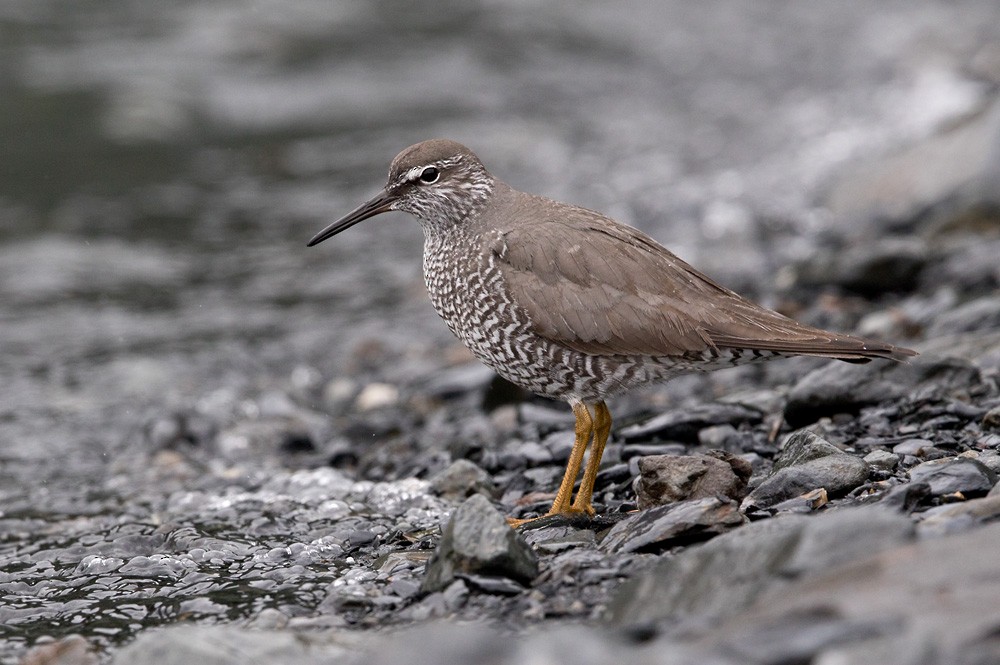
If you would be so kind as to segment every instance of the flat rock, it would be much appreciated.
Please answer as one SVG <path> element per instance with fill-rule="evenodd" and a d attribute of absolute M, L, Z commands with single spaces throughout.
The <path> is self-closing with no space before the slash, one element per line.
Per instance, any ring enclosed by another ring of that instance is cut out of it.
<path fill-rule="evenodd" d="M 644 423 L 622 428 L 619 433 L 626 443 L 661 439 L 696 442 L 700 429 L 723 424 L 758 423 L 763 419 L 763 415 L 759 410 L 739 404 L 716 402 L 666 412 L 655 417 Z"/>
<path fill-rule="evenodd" d="M 909 475 L 912 482 L 924 482 L 930 485 L 931 494 L 939 496 L 959 492 L 966 496 L 984 496 L 997 482 L 997 474 L 981 462 L 970 458 L 952 458 L 935 460 L 924 462 L 910 469 Z"/>
<path fill-rule="evenodd" d="M 781 449 L 774 462 L 773 469 L 777 471 L 785 468 L 802 464 L 809 461 L 833 455 L 845 455 L 843 451 L 812 431 L 808 430 L 799 430 L 788 435 L 782 444 Z"/>
<path fill-rule="evenodd" d="M 745 663 L 835 662 L 844 665 L 867 665 L 875 662 L 908 665 L 982 664 L 998 662 L 997 633 L 1000 627 L 1000 566 L 996 553 L 1000 548 L 1000 525 L 989 525 L 949 537 L 887 543 L 860 556 L 855 549 L 852 557 L 834 568 L 812 572 L 787 585 L 771 587 L 740 613 L 718 623 L 699 637 L 699 644 L 712 644 L 716 652 L 728 653 Z M 875 535 L 859 523 L 851 539 L 862 540 Z"/>
<path fill-rule="evenodd" d="M 637 513 L 615 524 L 600 543 L 601 549 L 608 552 L 659 551 L 674 545 L 701 541 L 740 526 L 746 521 L 739 511 L 737 503 L 716 497 L 707 497 L 658 506 Z"/>
<path fill-rule="evenodd" d="M 868 479 L 870 468 L 866 462 L 841 450 L 809 430 L 801 430 L 790 434 L 774 463 L 772 473 L 757 486 L 746 498 L 743 504 L 743 509 L 768 508 L 811 491 L 823 488 L 830 497 L 841 495 L 860 485 Z"/>
<path fill-rule="evenodd" d="M 963 531 L 982 523 L 994 521 L 1000 518 L 1000 494 L 997 494 L 958 503 L 932 508 L 921 515 L 922 519 L 918 526 L 918 530 L 921 536 L 939 536 L 954 532 Z"/>
<path fill-rule="evenodd" d="M 422 590 L 430 592 L 444 589 L 461 574 L 498 576 L 509 578 L 524 584 L 528 583 L 538 575 L 538 557 L 518 532 L 508 526 L 504 517 L 495 509 L 487 498 L 479 494 L 475 494 L 458 507 L 445 528 L 438 548 L 428 564 Z"/>
<path fill-rule="evenodd" d="M 640 510 L 679 501 L 719 496 L 739 501 L 745 496 L 747 483 L 753 470 L 748 462 L 727 453 L 680 456 L 676 455 L 657 455 L 638 459 L 639 474 L 633 485 Z"/>
<path fill-rule="evenodd" d="M 753 523 L 662 560 L 649 570 L 638 575 L 624 585 L 609 605 L 612 622 L 620 626 L 657 624 L 672 625 L 688 620 L 700 625 L 737 615 L 767 592 L 782 588 L 795 579 L 824 573 L 838 565 L 910 541 L 915 529 L 907 517 L 872 506 L 811 516 L 789 515 Z"/>
<path fill-rule="evenodd" d="M 842 495 L 867 481 L 871 469 L 863 460 L 847 454 L 839 454 L 812 460 L 793 466 L 784 468 L 770 475 L 747 496 L 743 503 L 743 509 L 748 510 L 752 508 L 767 508 L 810 491 L 823 488 L 831 498 Z"/>

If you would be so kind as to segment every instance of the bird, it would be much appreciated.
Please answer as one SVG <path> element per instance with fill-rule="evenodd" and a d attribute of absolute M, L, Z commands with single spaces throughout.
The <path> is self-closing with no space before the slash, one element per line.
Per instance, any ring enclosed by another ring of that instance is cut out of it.
<path fill-rule="evenodd" d="M 375 196 L 317 233 L 307 244 L 311 247 L 367 219 L 389 211 L 403 211 L 417 218 L 423 229 L 423 276 L 430 299 L 439 316 L 479 360 L 509 381 L 533 393 L 569 403 L 575 418 L 574 444 L 548 516 L 595 516 L 592 498 L 602 455 L 611 431 L 612 417 L 605 401 L 633 389 L 680 375 L 784 356 L 813 356 L 863 364 L 875 358 L 902 361 L 917 354 L 913 350 L 805 325 L 748 300 L 692 267 L 645 233 L 592 210 L 517 190 L 492 175 L 470 148 L 449 139 L 432 139 L 407 147 L 392 160 L 386 184 Z M 572 494 L 588 446 L 590 451 L 576 495 Z M 512 527 L 531 520 L 508 518 Z"/>

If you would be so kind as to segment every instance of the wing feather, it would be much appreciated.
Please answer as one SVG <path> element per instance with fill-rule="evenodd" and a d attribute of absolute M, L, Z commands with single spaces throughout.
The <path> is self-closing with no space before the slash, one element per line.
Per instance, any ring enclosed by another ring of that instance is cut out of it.
<path fill-rule="evenodd" d="M 530 211 L 536 219 L 543 208 L 553 214 L 542 221 L 516 225 L 503 232 L 493 250 L 511 299 L 522 307 L 536 334 L 583 353 L 594 354 L 669 356 L 703 352 L 715 348 L 741 348 L 859 360 L 871 357 L 903 358 L 914 352 L 806 326 L 750 302 L 702 274 L 641 232 L 579 207 L 549 204 Z"/>

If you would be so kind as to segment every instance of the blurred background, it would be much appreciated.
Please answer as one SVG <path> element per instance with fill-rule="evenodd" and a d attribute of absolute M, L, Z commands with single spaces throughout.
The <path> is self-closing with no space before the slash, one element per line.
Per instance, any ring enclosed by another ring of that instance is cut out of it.
<path fill-rule="evenodd" d="M 773 306 L 805 309 L 794 288 L 812 281 L 839 294 L 835 266 L 816 261 L 823 251 L 848 252 L 880 243 L 887 229 L 904 239 L 928 228 L 928 209 L 983 185 L 978 169 L 996 158 L 992 105 L 1000 76 L 1000 7 L 995 0 L 871 0 L 746 3 L 649 0 L 629 3 L 453 2 L 232 0 L 150 3 L 131 0 L 3 0 L 0 7 L 0 455 L 6 501 L 32 489 L 58 505 L 60 478 L 84 485 L 116 459 L 146 446 L 150 418 L 188 408 L 219 419 L 260 409 L 259 395 L 298 396 L 323 413 L 323 396 L 373 381 L 403 386 L 468 359 L 426 302 L 420 269 L 422 237 L 418 223 L 400 214 L 382 216 L 316 248 L 305 249 L 312 234 L 377 191 L 395 153 L 418 140 L 446 136 L 471 146 L 495 174 L 518 188 L 585 205 L 642 228 L 717 280 Z M 970 152 L 918 154 L 905 163 L 878 162 L 957 131 Z M 893 303 L 892 296 L 843 315 L 806 312 L 812 322 L 855 328 L 862 313 Z M 899 333 L 876 319 L 870 331 Z"/>
<path fill-rule="evenodd" d="M 396 212 L 375 218 L 315 248 L 306 248 L 310 236 L 372 195 L 384 182 L 390 159 L 406 146 L 433 137 L 457 139 L 477 152 L 492 173 L 520 189 L 591 207 L 650 233 L 683 258 L 733 289 L 810 323 L 964 356 L 986 374 L 1000 372 L 1000 3 L 995 0 L 640 1 L 0 0 L 0 663 L 16 662 L 14 653 L 42 636 L 81 630 L 92 641 L 126 642 L 144 627 L 189 617 L 214 622 L 255 615 L 263 606 L 310 614 L 343 564 L 330 550 L 305 569 L 288 568 L 281 552 L 291 544 L 324 543 L 330 531 L 372 528 L 362 517 L 412 497 L 390 482 L 427 477 L 453 460 L 520 446 L 519 418 L 537 433 L 567 427 L 568 408 L 530 403 L 483 412 L 491 382 L 451 336 L 426 299 L 421 272 L 422 236 L 418 222 Z M 779 414 L 782 390 L 812 366 L 790 361 L 674 381 L 615 408 L 619 425 L 676 404 L 777 385 L 761 392 Z M 332 471 L 303 479 L 287 470 L 333 466 L 354 480 L 389 481 L 382 500 L 345 526 L 347 479 L 333 492 L 343 511 L 330 510 Z M 269 597 L 254 586 L 254 574 L 285 580 Z"/>

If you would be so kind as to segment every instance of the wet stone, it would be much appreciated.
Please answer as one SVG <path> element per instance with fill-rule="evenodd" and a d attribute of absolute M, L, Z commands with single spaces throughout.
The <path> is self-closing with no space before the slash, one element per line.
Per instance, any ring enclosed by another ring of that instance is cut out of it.
<path fill-rule="evenodd" d="M 707 497 L 658 506 L 637 513 L 615 524 L 600 543 L 601 550 L 608 552 L 652 552 L 661 551 L 675 545 L 702 541 L 745 524 L 745 518 L 740 514 L 737 503 L 714 497 Z"/>
<path fill-rule="evenodd" d="M 423 587 L 424 591 L 435 591 L 445 589 L 459 574 L 476 574 L 506 577 L 528 584 L 538 573 L 538 557 L 517 531 L 509 527 L 504 518 L 485 497 L 477 494 L 465 501 L 455 512 L 444 530 L 437 550 L 428 565 Z"/>
<path fill-rule="evenodd" d="M 983 496 L 997 483 L 997 474 L 977 460 L 966 458 L 950 458 L 952 459 L 934 460 L 922 463 L 908 470 L 911 482 L 924 482 L 930 485 L 931 494 L 938 496 L 952 494 L 958 492 L 965 496 Z"/>
<path fill-rule="evenodd" d="M 739 500 L 743 498 L 752 470 L 748 463 L 728 453 L 718 453 L 714 455 L 697 455 L 683 456 L 663 455 L 640 458 L 638 462 L 639 476 L 633 484 L 639 509 L 686 500 L 718 496 Z"/>

